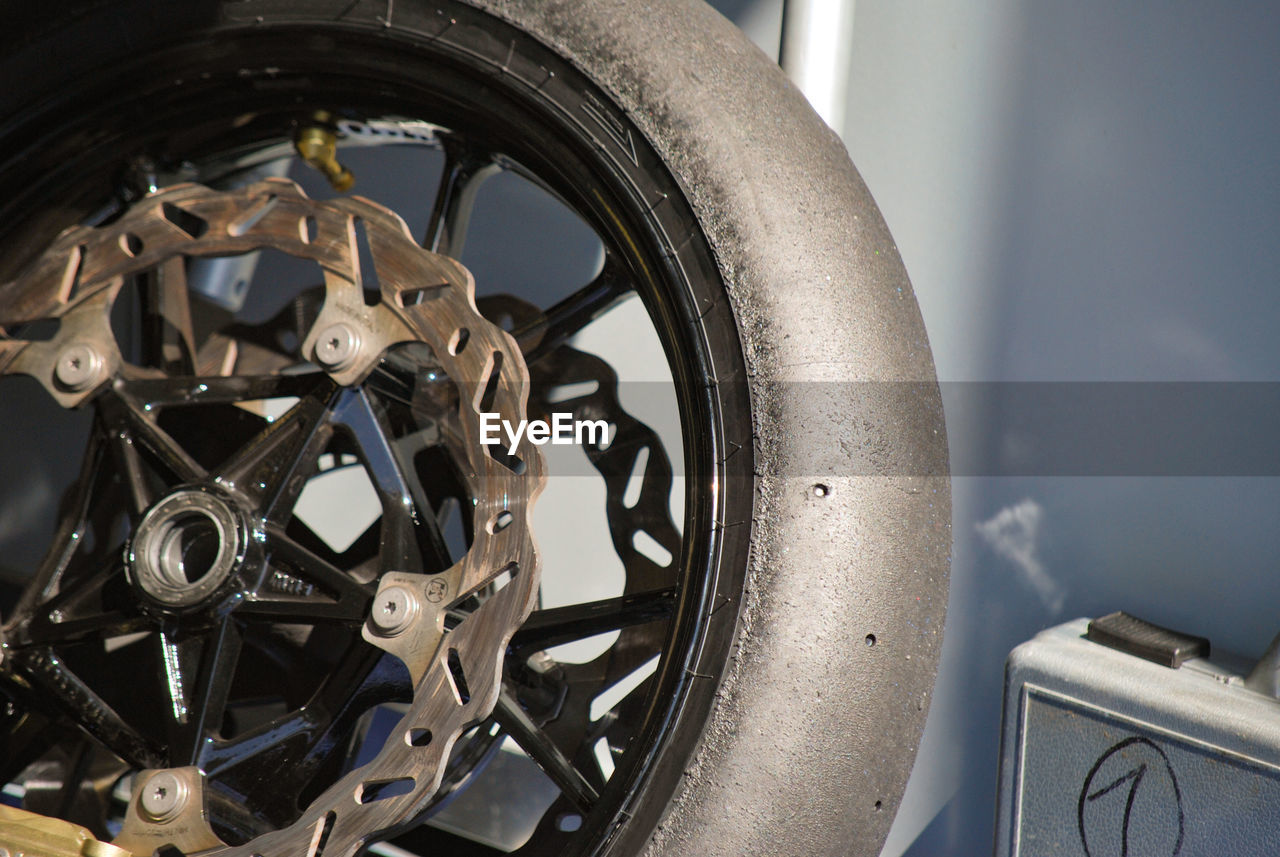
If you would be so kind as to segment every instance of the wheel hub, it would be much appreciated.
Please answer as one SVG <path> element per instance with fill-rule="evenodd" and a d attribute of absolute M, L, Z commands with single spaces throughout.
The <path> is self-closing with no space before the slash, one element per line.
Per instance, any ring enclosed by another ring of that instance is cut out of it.
<path fill-rule="evenodd" d="M 139 524 L 128 557 L 132 581 L 145 595 L 167 607 L 188 608 L 206 603 L 218 594 L 239 569 L 246 547 L 244 516 L 229 503 L 211 492 L 200 489 L 180 489 L 163 498 L 150 509 Z"/>

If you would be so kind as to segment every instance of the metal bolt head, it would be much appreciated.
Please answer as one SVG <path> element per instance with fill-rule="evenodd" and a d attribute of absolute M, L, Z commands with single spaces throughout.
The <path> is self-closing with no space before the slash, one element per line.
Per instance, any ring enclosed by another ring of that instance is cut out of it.
<path fill-rule="evenodd" d="M 358 333 L 353 327 L 345 323 L 339 322 L 324 328 L 317 337 L 314 350 L 316 362 L 328 370 L 341 370 L 350 366 L 355 360 L 359 350 L 360 340 Z"/>
<path fill-rule="evenodd" d="M 182 778 L 168 771 L 162 771 L 153 775 L 143 784 L 139 802 L 139 807 L 143 815 L 152 821 L 160 823 L 169 821 L 181 813 L 188 800 L 188 788 Z"/>
<path fill-rule="evenodd" d="M 381 590 L 375 598 L 371 612 L 370 619 L 374 631 L 383 636 L 395 636 L 407 630 L 416 618 L 419 611 L 419 605 L 416 595 L 406 587 L 399 585 L 390 585 Z"/>
<path fill-rule="evenodd" d="M 81 391 L 86 389 L 98 379 L 103 365 L 103 358 L 96 349 L 86 343 L 75 343 L 64 349 L 57 359 L 55 366 L 55 377 L 60 384 L 72 391 Z"/>

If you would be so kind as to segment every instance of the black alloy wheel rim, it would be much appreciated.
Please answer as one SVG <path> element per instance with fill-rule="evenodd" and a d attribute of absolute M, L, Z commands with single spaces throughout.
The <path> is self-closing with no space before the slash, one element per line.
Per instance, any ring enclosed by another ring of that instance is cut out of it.
<path fill-rule="evenodd" d="M 719 427 L 723 397 L 734 393 L 709 389 L 707 379 L 723 374 L 725 355 L 710 355 L 697 327 L 698 311 L 687 291 L 689 277 L 719 277 L 707 251 L 703 271 L 682 271 L 673 260 L 672 244 L 688 240 L 705 245 L 694 221 L 688 220 L 689 235 L 667 236 L 613 164 L 565 118 L 476 66 L 474 60 L 442 48 L 426 59 L 420 48 L 354 31 L 341 34 L 342 51 L 331 51 L 335 35 L 298 28 L 241 35 L 234 52 L 223 42 L 172 47 L 146 58 L 146 70 L 122 68 L 118 94 L 140 89 L 147 115 L 129 108 L 134 96 L 96 97 L 97 109 L 72 111 L 71 128 L 46 122 L 34 148 L 43 152 L 37 160 L 52 165 L 43 179 L 10 196 L 6 214 L 43 197 L 87 218 L 114 214 L 105 204 L 121 186 L 123 165 L 160 144 L 168 162 L 210 163 L 232 153 L 245 154 L 287 141 L 289 130 L 319 109 L 358 119 L 398 116 L 426 119 L 448 130 L 446 174 L 465 179 L 472 164 L 494 161 L 548 188 L 594 228 L 645 305 L 666 351 L 679 402 L 686 480 L 685 517 L 675 580 L 654 599 L 615 604 L 632 621 L 667 614 L 661 661 L 632 730 L 631 746 L 575 831 L 557 821 L 582 811 L 571 799 L 559 798 L 522 854 L 588 854 L 608 842 L 638 784 L 644 780 L 685 699 L 688 665 L 704 642 L 703 623 L 718 571 L 722 491 L 726 485 Z M 562 307 L 565 329 L 545 332 L 543 343 L 559 342 L 594 311 L 628 293 L 608 284 L 573 296 L 579 305 Z M 251 57 L 270 57 L 272 87 L 246 85 L 243 68 L 253 68 Z M 206 69 L 207 78 L 151 88 L 143 80 L 173 80 L 165 66 Z M 516 634 L 511 654 L 536 650 L 537 630 L 533 627 Z M 442 833 L 406 833 L 406 846 L 430 846 Z M 436 222 L 437 246 L 447 250 L 458 237 Z M 484 757 L 486 743 L 478 740 L 459 772 Z M 548 343 L 527 356 L 531 365 L 555 351 Z M 512 720 L 509 710 L 506 734 L 530 727 Z M 0 170 L 10 188 L 16 165 Z M 252 114 L 254 119 L 237 125 L 235 119 Z M 675 190 L 674 183 L 663 174 L 661 183 Z"/>

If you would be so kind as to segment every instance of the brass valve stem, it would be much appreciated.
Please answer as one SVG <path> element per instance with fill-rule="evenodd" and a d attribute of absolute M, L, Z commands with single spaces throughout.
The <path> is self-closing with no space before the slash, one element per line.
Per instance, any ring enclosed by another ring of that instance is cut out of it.
<path fill-rule="evenodd" d="M 339 192 L 347 192 L 354 184 L 355 180 L 352 172 L 338 162 L 336 155 L 336 134 L 327 128 L 311 126 L 299 130 L 294 144 L 299 155 L 307 164 L 323 173 L 333 188 Z"/>

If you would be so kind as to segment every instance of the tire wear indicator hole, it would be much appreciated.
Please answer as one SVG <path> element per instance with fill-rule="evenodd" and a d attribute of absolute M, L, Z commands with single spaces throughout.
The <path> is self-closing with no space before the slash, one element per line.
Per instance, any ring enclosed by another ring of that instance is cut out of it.
<path fill-rule="evenodd" d="M 873 634 L 867 634 L 865 638 L 865 644 L 869 647 L 875 646 L 877 642 L 877 637 Z"/>
<path fill-rule="evenodd" d="M 812 492 L 815 497 L 822 498 L 827 497 L 830 493 L 830 489 L 827 485 L 820 483 L 813 485 Z"/>

